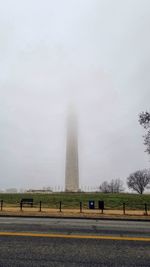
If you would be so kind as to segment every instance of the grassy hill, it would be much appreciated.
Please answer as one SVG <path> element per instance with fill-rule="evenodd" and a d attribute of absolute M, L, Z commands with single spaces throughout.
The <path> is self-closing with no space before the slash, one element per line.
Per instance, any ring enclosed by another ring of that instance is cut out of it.
<path fill-rule="evenodd" d="M 123 202 L 124 203 L 126 203 L 126 208 L 129 209 L 143 209 L 145 203 L 147 203 L 148 207 L 149 210 L 150 208 L 150 194 L 141 195 L 135 194 L 124 193 L 116 194 L 92 193 L 68 193 L 62 192 L 64 193 L 41 194 L 39 193 L 33 194 L 29 193 L 19 194 L 21 193 L 15 194 L 9 194 L 1 193 L 0 196 L 0 200 L 4 200 L 4 205 L 9 206 L 13 205 L 14 206 L 18 206 L 22 198 L 33 198 L 34 202 L 35 205 L 42 201 L 42 206 L 53 208 L 59 207 L 59 204 L 61 200 L 62 202 L 62 207 L 69 208 L 79 208 L 79 203 L 82 202 L 84 208 L 88 208 L 88 201 L 91 200 L 95 201 L 95 206 L 98 207 L 98 200 L 103 200 L 105 204 L 105 208 L 108 209 L 122 209 Z"/>

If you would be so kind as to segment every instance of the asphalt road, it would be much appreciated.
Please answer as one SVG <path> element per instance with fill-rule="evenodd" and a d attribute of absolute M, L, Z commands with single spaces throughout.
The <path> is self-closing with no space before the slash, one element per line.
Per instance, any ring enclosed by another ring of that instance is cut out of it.
<path fill-rule="evenodd" d="M 46 219 L 42 218 L 33 219 L 29 218 L 4 218 L 0 217 L 0 267 L 10 266 L 12 267 L 19 266 L 55 266 L 60 267 L 67 266 L 71 267 L 78 266 L 120 266 L 150 266 L 150 222 L 111 221 L 91 220 Z"/>
<path fill-rule="evenodd" d="M 96 235 L 131 236 L 146 237 L 150 237 L 150 222 L 131 221 L 99 220 L 75 219 L 65 219 L 59 218 L 55 219 L 43 218 L 19 218 L 0 217 L 0 232 L 5 231 L 11 232 L 12 231 L 16 232 L 49 233 L 59 233 L 66 234 L 71 235 L 69 234 Z"/>

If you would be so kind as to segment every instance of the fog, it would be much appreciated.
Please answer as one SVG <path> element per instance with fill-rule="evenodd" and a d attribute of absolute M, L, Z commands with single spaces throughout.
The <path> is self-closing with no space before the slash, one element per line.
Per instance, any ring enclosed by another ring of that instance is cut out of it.
<path fill-rule="evenodd" d="M 19 188 L 40 188 L 46 186 L 64 186 L 65 176 L 66 124 L 68 107 L 72 102 L 75 108 L 78 120 L 79 162 L 80 180 L 80 186 L 98 187 L 102 181 L 119 178 L 125 181 L 129 174 L 139 169 L 148 168 L 150 164 L 148 155 L 144 151 L 143 139 L 144 131 L 138 122 L 138 114 L 142 111 L 149 110 L 150 104 L 150 91 L 149 87 L 150 81 L 150 37 L 149 33 L 150 21 L 150 0 L 128 0 L 124 1 L 116 0 L 54 0 L 34 1 L 5 0 L 1 2 L 0 15 L 0 188 L 14 187 Z"/>

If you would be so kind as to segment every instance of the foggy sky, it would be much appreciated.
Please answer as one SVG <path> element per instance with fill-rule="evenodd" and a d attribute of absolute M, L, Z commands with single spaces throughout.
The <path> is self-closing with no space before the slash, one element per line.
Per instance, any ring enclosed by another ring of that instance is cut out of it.
<path fill-rule="evenodd" d="M 136 170 L 150 167 L 149 156 L 144 152 L 143 137 L 144 131 L 138 122 L 138 115 L 141 111 L 150 110 L 150 37 L 149 33 L 150 21 L 150 0 L 144 0 L 46 0 L 42 1 L 32 0 L 23 1 L 15 0 L 6 0 L 1 2 L 0 15 L 0 188 L 14 187 L 19 188 L 39 188 L 45 186 L 63 186 L 65 179 L 66 123 L 68 104 L 73 103 L 76 109 L 79 127 L 79 150 L 80 186 L 98 186 L 102 181 L 117 178 L 125 180 L 128 175 Z"/>

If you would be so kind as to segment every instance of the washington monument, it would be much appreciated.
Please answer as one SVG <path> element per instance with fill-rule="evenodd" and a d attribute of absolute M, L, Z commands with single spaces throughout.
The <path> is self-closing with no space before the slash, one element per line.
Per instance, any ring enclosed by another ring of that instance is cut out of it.
<path fill-rule="evenodd" d="M 70 192 L 77 192 L 79 189 L 79 177 L 78 158 L 78 143 L 77 124 L 77 120 L 75 114 L 73 110 L 70 110 L 67 122 L 67 133 L 66 152 L 66 161 L 65 180 L 65 191 Z"/>

